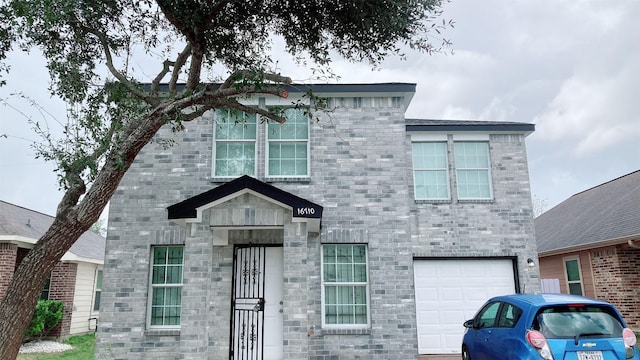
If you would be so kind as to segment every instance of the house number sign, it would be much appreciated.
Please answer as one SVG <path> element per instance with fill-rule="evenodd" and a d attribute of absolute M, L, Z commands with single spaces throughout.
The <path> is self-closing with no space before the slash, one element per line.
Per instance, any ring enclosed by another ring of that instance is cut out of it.
<path fill-rule="evenodd" d="M 302 216 L 315 215 L 316 211 L 316 209 L 311 207 L 304 207 L 302 208 L 296 208 L 296 215 L 298 216 Z"/>

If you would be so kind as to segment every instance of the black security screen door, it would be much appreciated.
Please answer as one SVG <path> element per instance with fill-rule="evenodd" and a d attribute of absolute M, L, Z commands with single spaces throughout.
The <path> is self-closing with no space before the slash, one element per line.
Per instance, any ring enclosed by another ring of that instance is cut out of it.
<path fill-rule="evenodd" d="M 231 308 L 232 312 L 231 325 L 231 337 L 230 360 L 263 360 L 264 313 L 265 271 L 265 261 L 266 247 L 257 246 L 236 246 L 234 250 L 234 258 L 233 287 Z"/>

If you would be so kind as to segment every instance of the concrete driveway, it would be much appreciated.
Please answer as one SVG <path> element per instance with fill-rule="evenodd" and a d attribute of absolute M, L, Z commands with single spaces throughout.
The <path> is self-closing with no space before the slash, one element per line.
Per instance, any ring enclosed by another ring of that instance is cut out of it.
<path fill-rule="evenodd" d="M 420 355 L 417 360 L 451 360 L 455 359 L 460 360 L 461 358 L 461 354 L 454 354 L 450 355 Z"/>

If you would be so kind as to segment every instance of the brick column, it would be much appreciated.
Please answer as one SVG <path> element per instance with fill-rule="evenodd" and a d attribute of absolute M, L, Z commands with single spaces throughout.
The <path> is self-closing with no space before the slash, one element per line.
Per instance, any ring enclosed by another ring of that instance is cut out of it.
<path fill-rule="evenodd" d="M 16 259 L 18 246 L 14 244 L 8 243 L 0 243 L 0 299 L 4 298 L 10 282 L 12 280 L 16 265 Z"/>
<path fill-rule="evenodd" d="M 308 359 L 308 317 L 307 313 L 308 303 L 307 293 L 308 289 L 308 272 L 307 224 L 286 222 L 284 233 L 283 255 L 284 261 L 284 286 L 283 293 L 284 331 L 284 355 L 285 359 Z"/>
<path fill-rule="evenodd" d="M 185 242 L 184 255 L 181 323 L 180 336 L 179 359 L 192 360 L 200 359 L 207 354 L 209 337 L 209 289 L 211 284 L 212 260 L 212 250 L 211 237 L 187 237 Z"/>
<path fill-rule="evenodd" d="M 49 297 L 50 300 L 58 300 L 63 302 L 64 304 L 63 316 L 58 326 L 57 326 L 51 331 L 49 335 L 57 337 L 64 337 L 69 335 L 70 333 L 71 318 L 73 309 L 73 303 L 75 291 L 75 287 L 77 272 L 77 264 L 73 263 L 57 263 L 53 270 L 52 269 Z"/>

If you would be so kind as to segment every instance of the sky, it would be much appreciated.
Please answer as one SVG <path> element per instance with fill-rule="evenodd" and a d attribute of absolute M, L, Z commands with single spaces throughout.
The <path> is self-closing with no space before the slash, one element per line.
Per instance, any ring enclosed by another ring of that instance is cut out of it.
<path fill-rule="evenodd" d="M 526 139 L 531 189 L 538 208 L 550 209 L 574 194 L 640 169 L 640 21 L 640 0 L 454 0 L 444 6 L 442 18 L 455 21 L 455 28 L 446 30 L 442 36 L 452 41 L 453 54 L 426 55 L 409 51 L 404 62 L 392 56 L 374 71 L 367 65 L 337 61 L 332 68 L 342 83 L 399 82 L 417 83 L 417 90 L 405 116 L 409 118 L 468 120 L 514 121 L 535 124 L 536 131 Z M 12 54 L 9 62 L 12 67 L 7 86 L 0 88 L 0 98 L 8 99 L 10 106 L 0 104 L 0 200 L 53 215 L 62 194 L 58 189 L 53 164 L 35 158 L 29 142 L 39 140 L 26 121 L 26 115 L 48 123 L 52 129 L 61 128 L 55 121 L 64 122 L 65 104 L 51 97 L 47 91 L 48 77 L 43 61 L 36 52 Z M 308 81 L 309 71 L 294 67 L 289 56 L 282 55 L 279 64 L 283 74 L 291 74 L 295 81 Z M 47 110 L 37 111 L 27 103 L 8 94 L 22 91 Z M 141 64 L 139 71 L 152 73 L 156 69 Z"/>

